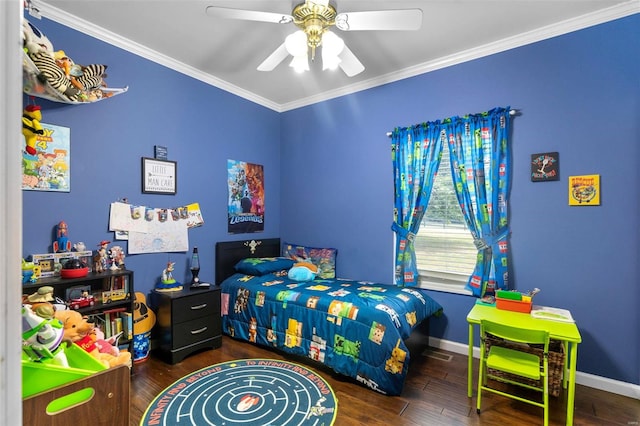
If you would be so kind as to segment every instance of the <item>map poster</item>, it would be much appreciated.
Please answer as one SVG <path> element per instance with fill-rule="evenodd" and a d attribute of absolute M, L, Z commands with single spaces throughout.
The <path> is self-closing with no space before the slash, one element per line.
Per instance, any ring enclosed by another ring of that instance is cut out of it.
<path fill-rule="evenodd" d="M 22 190 L 70 192 L 70 128 L 41 123 L 43 133 L 35 137 L 35 154 L 30 154 L 23 149 L 22 164 Z M 25 143 L 24 139 L 21 143 Z"/>
<path fill-rule="evenodd" d="M 239 161 L 228 160 L 228 232 L 232 234 L 245 233 L 252 233 L 264 231 L 264 213 L 265 209 L 264 198 L 264 179 L 263 166 Z"/>
<path fill-rule="evenodd" d="M 580 176 L 569 176 L 569 186 L 568 190 L 569 194 L 569 206 L 579 206 L 600 205 L 600 175 L 582 175 Z"/>

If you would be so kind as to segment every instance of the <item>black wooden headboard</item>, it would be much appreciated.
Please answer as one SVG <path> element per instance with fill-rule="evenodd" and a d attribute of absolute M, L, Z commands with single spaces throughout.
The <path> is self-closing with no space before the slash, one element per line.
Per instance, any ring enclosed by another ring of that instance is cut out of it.
<path fill-rule="evenodd" d="M 234 265 L 243 258 L 276 257 L 281 255 L 279 238 L 272 238 L 270 239 L 256 239 L 240 241 L 218 242 L 215 248 L 215 284 L 218 285 L 227 278 L 235 273 Z"/>

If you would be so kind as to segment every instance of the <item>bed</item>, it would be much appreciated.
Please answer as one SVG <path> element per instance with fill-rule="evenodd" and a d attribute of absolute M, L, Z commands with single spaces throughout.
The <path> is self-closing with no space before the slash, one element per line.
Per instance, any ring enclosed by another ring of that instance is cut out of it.
<path fill-rule="evenodd" d="M 405 340 L 419 324 L 442 312 L 442 307 L 424 292 L 414 288 L 401 288 L 384 284 L 336 278 L 330 279 L 316 277 L 313 281 L 294 281 L 286 273 L 293 263 L 282 256 L 280 238 L 259 240 L 223 242 L 216 243 L 216 284 L 221 286 L 223 332 L 231 337 L 307 358 L 323 364 L 338 373 L 349 377 L 371 389 L 386 395 L 399 395 L 402 391 L 409 364 L 410 356 Z"/>

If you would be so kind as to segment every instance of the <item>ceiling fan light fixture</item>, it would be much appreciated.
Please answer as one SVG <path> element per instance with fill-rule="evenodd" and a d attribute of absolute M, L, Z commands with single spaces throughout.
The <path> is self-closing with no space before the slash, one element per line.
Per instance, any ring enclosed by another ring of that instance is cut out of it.
<path fill-rule="evenodd" d="M 293 68 L 295 72 L 299 73 L 303 73 L 305 71 L 309 71 L 308 57 L 307 56 L 306 51 L 304 54 L 300 55 L 294 56 L 289 66 Z"/>
<path fill-rule="evenodd" d="M 285 48 L 289 54 L 295 57 L 300 56 L 304 54 L 306 58 L 308 48 L 307 43 L 307 37 L 303 30 L 299 30 L 286 37 L 285 42 Z"/>

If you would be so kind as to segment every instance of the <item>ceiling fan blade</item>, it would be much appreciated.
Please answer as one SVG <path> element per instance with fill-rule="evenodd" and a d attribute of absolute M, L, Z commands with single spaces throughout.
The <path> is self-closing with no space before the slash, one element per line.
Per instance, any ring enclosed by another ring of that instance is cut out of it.
<path fill-rule="evenodd" d="M 276 23 L 281 23 L 285 24 L 293 21 L 292 15 L 276 13 L 236 9 L 211 6 L 207 6 L 206 11 L 207 15 L 214 17 L 228 19 L 248 20 L 253 21 Z"/>
<path fill-rule="evenodd" d="M 312 7 L 315 5 L 323 7 L 325 7 L 329 4 L 329 0 L 306 0 L 306 4 Z"/>
<path fill-rule="evenodd" d="M 336 27 L 343 31 L 378 30 L 416 30 L 421 27 L 422 19 L 422 9 L 406 9 L 402 10 L 391 10 L 371 11 L 340 13 L 335 17 Z"/>
<path fill-rule="evenodd" d="M 286 49 L 285 44 L 286 43 L 282 43 L 277 49 L 258 66 L 257 71 L 271 71 L 285 59 L 289 54 Z"/>
<path fill-rule="evenodd" d="M 364 66 L 347 46 L 345 45 L 343 51 L 338 55 L 341 60 L 339 64 L 340 68 L 343 70 L 348 77 L 352 77 L 364 71 L 365 67 Z"/>

